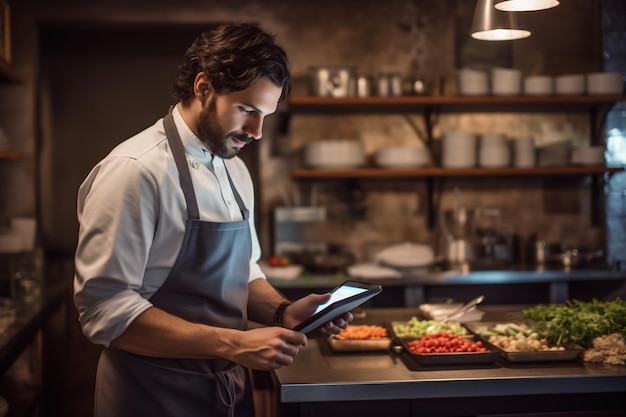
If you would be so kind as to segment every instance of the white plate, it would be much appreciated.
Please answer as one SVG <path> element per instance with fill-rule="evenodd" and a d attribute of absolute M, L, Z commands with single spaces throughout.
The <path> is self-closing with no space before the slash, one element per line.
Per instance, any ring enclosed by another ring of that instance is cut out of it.
<path fill-rule="evenodd" d="M 399 278 L 403 275 L 398 271 L 391 268 L 387 268 L 374 263 L 364 263 L 360 264 L 356 264 L 348 267 L 347 271 L 350 277 L 357 278 L 374 279 L 395 278 Z"/>
<path fill-rule="evenodd" d="M 376 255 L 376 260 L 382 263 L 393 267 L 404 268 L 427 266 L 433 264 L 435 260 L 434 251 L 429 246 L 407 242 L 395 245 L 394 245 L 384 249 Z"/>

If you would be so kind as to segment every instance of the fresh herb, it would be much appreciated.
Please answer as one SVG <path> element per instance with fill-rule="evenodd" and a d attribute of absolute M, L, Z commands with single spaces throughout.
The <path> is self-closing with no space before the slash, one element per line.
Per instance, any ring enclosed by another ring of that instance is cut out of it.
<path fill-rule="evenodd" d="M 535 322 L 534 324 L 546 337 L 549 341 L 558 344 L 573 342 L 586 346 L 590 346 L 592 340 L 596 337 L 613 333 L 620 333 L 626 337 L 626 301 L 617 298 L 613 301 L 600 301 L 596 299 L 587 302 L 579 300 L 571 300 L 564 304 L 542 304 L 522 310 L 525 317 Z"/>

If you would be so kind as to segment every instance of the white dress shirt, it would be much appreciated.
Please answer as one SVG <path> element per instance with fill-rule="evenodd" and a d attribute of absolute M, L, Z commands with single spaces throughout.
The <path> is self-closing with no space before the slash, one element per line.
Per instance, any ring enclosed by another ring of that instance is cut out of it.
<path fill-rule="evenodd" d="M 149 299 L 163 284 L 176 260 L 183 241 L 185 221 L 187 217 L 186 204 L 179 181 L 177 169 L 160 119 L 152 126 L 120 144 L 91 171 L 80 187 L 78 194 L 79 237 L 75 260 L 74 298 L 83 332 L 92 342 L 106 346 L 121 334 L 136 317 L 151 306 Z M 228 160 L 212 155 L 204 144 L 191 132 L 175 107 L 173 117 L 184 147 L 198 204 L 201 221 L 228 222 L 242 220 L 242 214 L 234 197 L 226 172 L 226 166 L 236 188 L 249 211 L 252 246 L 249 281 L 265 277 L 258 264 L 261 253 L 254 222 L 254 193 L 252 181 L 245 164 L 237 157 Z"/>

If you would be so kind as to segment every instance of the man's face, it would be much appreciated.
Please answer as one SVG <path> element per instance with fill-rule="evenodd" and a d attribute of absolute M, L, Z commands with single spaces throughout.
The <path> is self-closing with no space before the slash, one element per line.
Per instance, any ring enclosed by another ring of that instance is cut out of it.
<path fill-rule="evenodd" d="M 261 138 L 264 118 L 275 111 L 282 91 L 280 87 L 275 86 L 272 81 L 266 78 L 261 78 L 245 90 L 220 94 L 209 94 L 202 104 L 202 109 L 199 115 L 197 128 L 199 138 L 208 146 L 212 153 L 226 159 L 234 157 L 248 143 Z"/>

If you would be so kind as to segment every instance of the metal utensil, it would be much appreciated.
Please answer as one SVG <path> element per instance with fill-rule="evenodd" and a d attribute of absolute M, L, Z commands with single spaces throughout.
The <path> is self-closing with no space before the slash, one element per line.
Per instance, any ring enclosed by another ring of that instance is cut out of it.
<path fill-rule="evenodd" d="M 426 329 L 426 333 L 429 333 L 443 324 L 449 321 L 460 317 L 466 313 L 475 309 L 477 305 L 481 303 L 484 299 L 484 295 L 481 295 L 471 300 L 448 315 L 437 323 L 433 324 Z"/>

